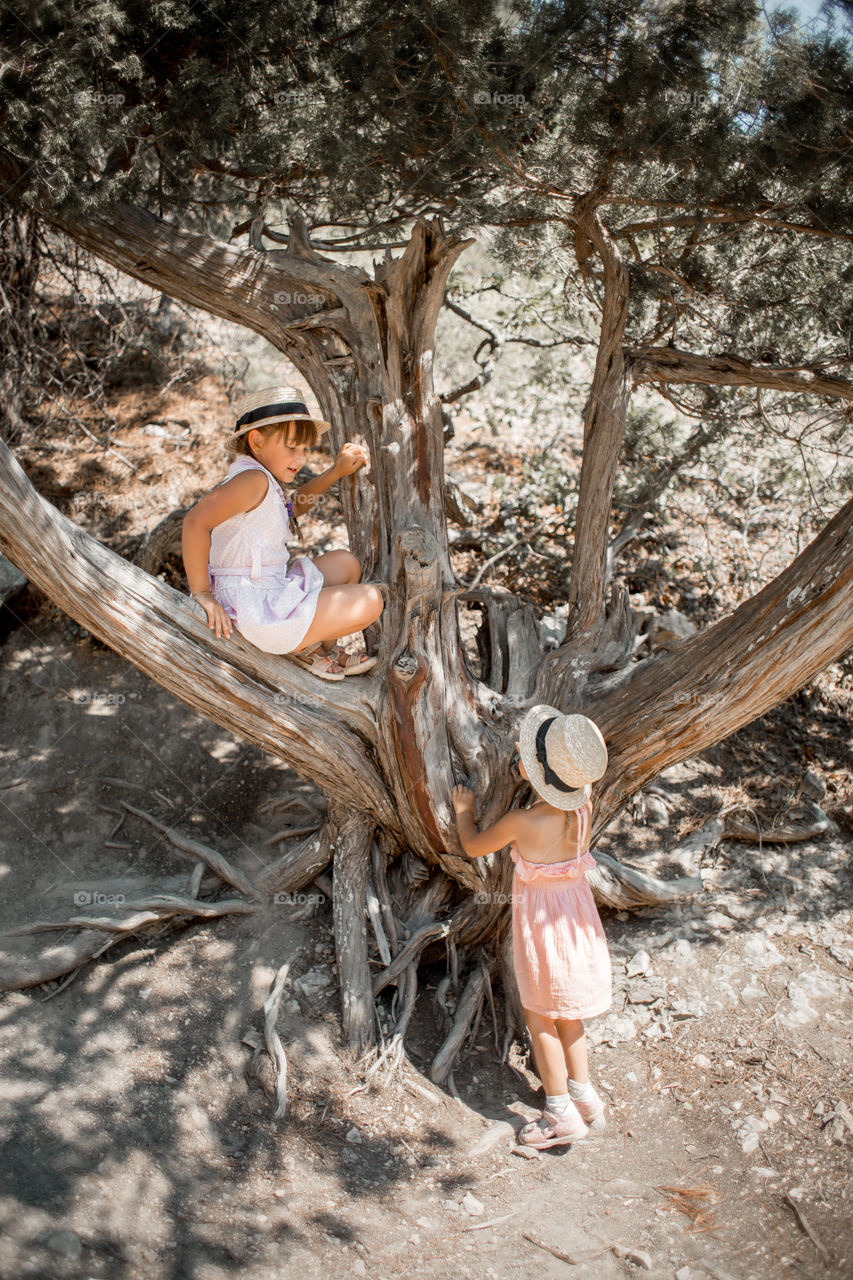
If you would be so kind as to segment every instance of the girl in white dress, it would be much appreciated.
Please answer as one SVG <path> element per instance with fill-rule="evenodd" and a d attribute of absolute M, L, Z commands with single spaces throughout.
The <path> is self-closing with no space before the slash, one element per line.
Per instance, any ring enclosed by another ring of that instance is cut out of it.
<path fill-rule="evenodd" d="M 352 655 L 336 645 L 339 637 L 360 631 L 378 619 L 385 603 L 378 586 L 360 583 L 361 565 L 350 552 L 341 550 L 290 561 L 288 548 L 298 516 L 335 482 L 355 473 L 368 462 L 366 450 L 358 444 L 344 444 L 330 468 L 294 491 L 290 502 L 284 493 L 307 460 L 308 450 L 331 424 L 312 418 L 299 392 L 286 386 L 251 393 L 241 400 L 229 451 L 235 455 L 227 480 L 206 495 L 188 513 L 183 522 L 183 556 L 190 592 L 200 602 L 217 637 L 229 637 L 234 626 L 248 641 L 266 652 L 284 654 L 325 680 L 338 680 L 370 670 L 378 660 L 363 651 Z"/>

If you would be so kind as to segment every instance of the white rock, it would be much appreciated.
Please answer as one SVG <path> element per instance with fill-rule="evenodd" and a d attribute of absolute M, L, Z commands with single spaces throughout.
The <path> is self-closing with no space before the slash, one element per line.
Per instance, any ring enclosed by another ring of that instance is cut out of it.
<path fill-rule="evenodd" d="M 680 938 L 667 949 L 668 956 L 675 960 L 684 961 L 693 961 L 693 947 L 689 941 L 685 938 Z"/>
<path fill-rule="evenodd" d="M 82 1244 L 79 1238 L 74 1232 L 63 1230 L 50 1235 L 45 1242 L 48 1249 L 64 1257 L 74 1260 L 79 1259 L 82 1253 Z"/>
<path fill-rule="evenodd" d="M 742 1149 L 745 1154 L 751 1153 L 758 1147 L 759 1141 L 758 1132 L 750 1131 L 745 1136 L 742 1141 Z"/>
<path fill-rule="evenodd" d="M 695 1066 L 701 1069 L 709 1069 L 712 1065 L 711 1061 L 705 1054 L 695 1054 L 692 1060 Z"/>
<path fill-rule="evenodd" d="M 626 975 L 629 977 L 644 975 L 650 967 L 651 963 L 651 958 L 648 951 L 642 949 L 637 951 L 631 959 L 626 963 Z"/>
<path fill-rule="evenodd" d="M 818 1013 L 810 1004 L 804 992 L 796 982 L 790 982 L 787 988 L 787 993 L 790 1007 L 777 1015 L 782 1025 L 792 1028 L 811 1026 L 817 1023 L 819 1019 Z"/>
<path fill-rule="evenodd" d="M 780 1113 L 770 1106 L 762 1112 L 762 1119 L 770 1126 L 777 1124 L 781 1119 Z"/>
<path fill-rule="evenodd" d="M 764 968 L 781 963 L 784 959 L 775 946 L 763 932 L 759 932 L 747 939 L 743 949 L 743 957 L 753 968 Z"/>
<path fill-rule="evenodd" d="M 819 970 L 813 969 L 801 973 L 796 979 L 796 983 L 809 999 L 821 999 L 833 997 L 839 993 L 839 986 L 836 981 Z"/>
<path fill-rule="evenodd" d="M 697 629 L 695 624 L 683 614 L 673 608 L 661 614 L 651 628 L 652 644 L 653 649 L 670 647 L 679 641 L 687 638 L 695 633 Z"/>
<path fill-rule="evenodd" d="M 461 1202 L 462 1207 L 470 1216 L 481 1216 L 484 1212 L 484 1205 L 469 1191 L 467 1191 Z"/>
<path fill-rule="evenodd" d="M 676 1280 L 689 1280 L 692 1274 L 690 1266 L 685 1266 L 678 1269 L 675 1273 Z"/>
<path fill-rule="evenodd" d="M 602 1027 L 602 1042 L 612 1044 L 618 1044 L 635 1038 L 637 1033 L 637 1024 L 633 1018 L 625 1016 L 610 1016 Z"/>
<path fill-rule="evenodd" d="M 315 967 L 294 980 L 293 984 L 307 999 L 320 993 L 332 984 L 333 978 L 330 972 L 325 968 Z"/>
<path fill-rule="evenodd" d="M 704 921 L 708 928 L 713 929 L 730 929 L 734 926 L 735 920 L 731 917 L 726 915 L 719 911 L 711 911 L 704 917 Z"/>
<path fill-rule="evenodd" d="M 352 1127 L 346 1134 L 346 1141 L 355 1144 L 363 1142 L 363 1138 L 360 1132 L 356 1127 Z"/>

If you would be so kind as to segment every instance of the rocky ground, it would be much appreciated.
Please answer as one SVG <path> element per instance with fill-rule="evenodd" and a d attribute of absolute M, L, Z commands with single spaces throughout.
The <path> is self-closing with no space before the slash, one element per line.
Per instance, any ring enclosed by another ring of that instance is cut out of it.
<path fill-rule="evenodd" d="M 0 1019 L 3 1136 L 0 1274 L 75 1280 L 224 1280 L 229 1277 L 446 1275 L 449 1267 L 462 1276 L 626 1276 L 768 1280 L 786 1274 L 841 1278 L 851 1270 L 853 929 L 849 834 L 836 827 L 817 840 L 794 845 L 723 843 L 700 868 L 706 891 L 691 903 L 631 915 L 603 913 L 616 977 L 613 1009 L 589 1027 L 595 1076 L 610 1108 L 604 1137 L 527 1160 L 514 1151 L 513 1130 L 541 1104 L 537 1081 L 518 1043 L 501 1064 L 502 1027 L 485 1018 L 455 1077 L 461 1101 L 434 1087 L 424 1073 L 443 1034 L 434 992 L 445 966 L 426 971 L 410 1039 L 411 1063 L 395 1079 L 365 1081 L 340 1044 L 329 904 L 317 896 L 271 904 L 255 916 L 212 921 L 121 943 L 72 979 L 4 997 Z M 185 891 L 192 863 L 133 816 L 110 839 L 123 798 L 213 845 L 250 871 L 269 858 L 278 820 L 261 815 L 263 799 L 288 794 L 294 776 L 193 714 L 99 645 L 64 628 L 29 620 L 9 630 L 0 657 L 2 705 L 2 925 L 67 913 L 77 893 L 104 894 L 130 874 L 143 886 Z M 671 771 L 604 842 L 629 861 L 675 843 L 678 823 L 704 818 L 731 763 L 705 758 Z M 245 1075 L 253 1054 L 242 1038 L 262 1025 L 261 1007 L 277 968 L 287 958 L 293 969 L 279 1024 L 290 1062 L 288 1115 L 275 1122 L 270 1094 Z M 730 749 L 749 750 L 743 733 Z"/>

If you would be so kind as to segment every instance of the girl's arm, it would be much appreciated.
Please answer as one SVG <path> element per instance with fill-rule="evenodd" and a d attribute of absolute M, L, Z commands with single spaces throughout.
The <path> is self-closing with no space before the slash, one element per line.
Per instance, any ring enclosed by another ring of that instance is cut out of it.
<path fill-rule="evenodd" d="M 368 459 L 367 451 L 363 446 L 347 442 L 340 450 L 333 465 L 324 472 L 308 481 L 294 491 L 293 496 L 295 515 L 299 518 L 307 508 L 311 507 L 316 497 L 327 491 L 335 482 L 367 465 Z"/>
<path fill-rule="evenodd" d="M 232 628 L 230 619 L 210 591 L 209 558 L 212 529 L 234 515 L 253 509 L 263 500 L 269 483 L 266 476 L 260 472 L 253 470 L 240 473 L 206 495 L 187 513 L 182 523 L 182 549 L 184 565 L 190 593 L 199 600 L 207 615 L 210 629 L 214 629 L 217 637 L 230 636 Z"/>
<path fill-rule="evenodd" d="M 473 819 L 473 793 L 465 787 L 457 786 L 452 791 L 452 802 L 456 813 L 458 832 L 461 845 L 469 857 L 480 857 L 500 850 L 517 838 L 523 819 L 517 810 L 511 810 L 484 832 L 479 831 Z"/>

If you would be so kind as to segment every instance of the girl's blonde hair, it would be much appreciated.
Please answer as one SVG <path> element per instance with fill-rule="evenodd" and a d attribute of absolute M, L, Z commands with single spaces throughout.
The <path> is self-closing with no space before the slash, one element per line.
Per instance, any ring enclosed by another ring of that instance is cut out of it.
<path fill-rule="evenodd" d="M 304 444 L 314 448 L 318 442 L 318 435 L 313 423 L 302 420 L 288 420 L 268 425 L 260 426 L 254 429 L 261 431 L 265 439 L 274 433 L 285 433 L 288 437 L 292 428 L 294 433 L 291 443 L 298 446 Z M 226 451 L 230 457 L 247 456 L 254 457 L 248 442 L 249 431 L 239 435 L 232 435 L 226 442 Z"/>

